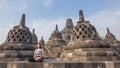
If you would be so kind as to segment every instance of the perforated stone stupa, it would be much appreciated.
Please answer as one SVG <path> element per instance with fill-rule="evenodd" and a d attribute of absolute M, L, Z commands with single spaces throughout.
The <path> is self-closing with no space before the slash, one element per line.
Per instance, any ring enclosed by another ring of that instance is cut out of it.
<path fill-rule="evenodd" d="M 43 38 L 43 35 L 39 41 L 39 43 L 40 43 L 42 48 L 43 48 L 44 53 L 44 57 L 46 57 L 48 53 L 47 49 L 45 47 L 45 42 Z"/>
<path fill-rule="evenodd" d="M 54 30 L 52 34 L 51 32 L 51 36 L 46 44 L 47 47 L 47 45 L 50 46 L 54 46 L 52 47 L 57 46 L 55 47 L 59 46 L 58 47 L 66 44 L 65 43 L 65 42 L 62 38 L 62 36 L 59 30 L 58 31 L 58 26 L 56 24 L 55 30 Z"/>
<path fill-rule="evenodd" d="M 44 42 L 43 36 L 42 36 L 39 42 L 40 44 L 44 46 L 45 44 L 45 40 Z"/>
<path fill-rule="evenodd" d="M 76 26 L 73 28 L 71 36 L 71 40 L 68 44 L 68 45 L 64 47 L 64 52 L 61 54 L 60 59 L 66 61 L 113 61 L 118 60 L 117 56 L 118 54 L 115 50 L 111 49 L 109 45 L 100 39 L 94 26 L 90 24 L 90 22 L 89 21 L 85 21 L 84 18 L 84 16 L 82 10 L 80 10 L 79 15 L 79 21 L 78 21 Z"/>
<path fill-rule="evenodd" d="M 116 38 L 114 34 L 110 32 L 109 28 L 107 28 L 107 33 L 106 33 L 104 41 L 108 43 L 111 47 L 112 48 L 116 50 L 119 54 L 119 59 L 120 57 L 120 43 Z"/>
<path fill-rule="evenodd" d="M 110 31 L 108 27 L 107 29 L 107 33 L 105 37 L 105 41 L 111 44 L 113 43 L 117 43 L 118 41 L 115 36 L 116 35 L 113 35 Z"/>
<path fill-rule="evenodd" d="M 45 45 L 46 48 L 48 52 L 48 57 L 52 57 L 55 58 L 59 57 L 59 56 L 62 51 L 61 49 L 64 45 L 65 47 L 65 42 L 62 38 L 62 35 L 58 29 L 58 26 L 56 24 L 55 31 L 54 29 L 53 33 L 51 33 L 51 36 Z"/>
<path fill-rule="evenodd" d="M 29 57 L 33 55 L 34 46 L 32 45 L 34 45 L 32 41 L 33 41 L 32 38 L 33 38 L 32 34 L 29 30 L 29 28 L 25 26 L 25 14 L 23 14 L 19 25 L 14 27 L 14 28 L 9 31 L 5 42 L 2 44 L 1 43 L 0 50 L 0 60 L 3 61 L 15 61 L 24 60 Z"/>
<path fill-rule="evenodd" d="M 71 32 L 74 26 L 71 18 L 69 18 L 66 20 L 66 24 L 65 27 L 61 32 L 63 40 L 66 42 L 67 45 L 68 43 L 71 39 Z"/>
<path fill-rule="evenodd" d="M 37 35 L 35 33 L 35 29 L 33 29 L 32 34 L 33 38 L 32 36 L 32 41 L 34 44 L 38 43 Z"/>

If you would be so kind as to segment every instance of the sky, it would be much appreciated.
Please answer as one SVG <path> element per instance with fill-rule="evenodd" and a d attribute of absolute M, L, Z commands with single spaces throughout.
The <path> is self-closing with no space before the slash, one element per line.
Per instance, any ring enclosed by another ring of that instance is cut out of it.
<path fill-rule="evenodd" d="M 5 40 L 10 29 L 12 29 L 14 26 L 19 25 L 20 19 L 22 14 L 24 13 L 26 16 L 26 26 L 32 31 L 33 28 L 35 28 L 35 33 L 37 34 L 38 40 L 38 42 L 41 38 L 41 36 L 43 36 L 45 41 L 47 41 L 49 38 L 51 34 L 55 28 L 55 26 L 57 23 L 60 31 L 65 27 L 66 20 L 67 18 L 71 18 L 73 21 L 73 22 L 75 26 L 78 20 L 78 14 L 79 10 L 83 10 L 84 14 L 85 20 L 89 20 L 91 24 L 95 26 L 97 30 L 97 31 L 100 35 L 101 36 L 105 36 L 106 32 L 107 32 L 106 29 L 108 26 L 110 30 L 110 32 L 114 34 L 119 41 L 120 39 L 120 4 L 120 0 L 0 0 L 0 36 L 0 43 L 3 43 Z"/>

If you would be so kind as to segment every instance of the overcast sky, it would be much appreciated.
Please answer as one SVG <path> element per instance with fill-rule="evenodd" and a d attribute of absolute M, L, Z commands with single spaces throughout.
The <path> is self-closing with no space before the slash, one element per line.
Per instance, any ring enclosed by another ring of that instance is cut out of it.
<path fill-rule="evenodd" d="M 43 35 L 46 42 L 49 38 L 54 29 L 56 24 L 58 24 L 59 28 L 59 30 L 62 30 L 64 28 L 65 24 L 67 18 L 72 18 L 75 26 L 78 19 L 78 12 L 79 10 L 83 10 L 84 14 L 86 20 L 89 20 L 91 24 L 95 26 L 100 35 L 103 36 L 106 34 L 106 28 L 109 27 L 111 32 L 112 33 L 118 38 L 116 39 L 120 39 L 120 0 L 0 0 L 0 43 L 2 43 L 5 41 L 8 31 L 14 27 L 12 26 L 18 25 L 20 21 L 21 16 L 24 12 L 26 15 L 26 26 L 30 28 L 31 32 L 34 27 L 36 29 L 36 33 L 39 40 Z"/>

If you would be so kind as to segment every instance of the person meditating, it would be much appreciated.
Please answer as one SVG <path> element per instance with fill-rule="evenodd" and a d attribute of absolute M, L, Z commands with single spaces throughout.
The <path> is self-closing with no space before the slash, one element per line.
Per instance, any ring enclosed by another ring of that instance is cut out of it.
<path fill-rule="evenodd" d="M 41 48 L 41 44 L 37 43 L 36 46 L 36 50 L 35 48 L 34 54 L 32 58 L 29 58 L 29 61 L 32 62 L 42 62 L 43 60 L 44 52 L 43 54 L 43 49 Z"/>

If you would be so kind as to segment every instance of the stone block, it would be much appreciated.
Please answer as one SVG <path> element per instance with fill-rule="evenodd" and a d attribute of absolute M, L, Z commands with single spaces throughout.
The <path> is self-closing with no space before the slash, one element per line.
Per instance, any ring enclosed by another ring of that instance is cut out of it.
<path fill-rule="evenodd" d="M 98 68 L 106 68 L 105 63 L 98 63 Z"/>
<path fill-rule="evenodd" d="M 92 63 L 83 63 L 83 68 L 93 68 Z"/>
<path fill-rule="evenodd" d="M 114 66 L 114 62 L 110 62 L 112 63 L 105 63 L 106 67 L 107 68 L 116 68 Z"/>
<path fill-rule="evenodd" d="M 108 62 L 104 61 L 96 61 L 92 62 L 94 61 L 90 62 L 92 61 L 84 62 L 62 62 L 64 61 L 59 62 L 61 61 L 57 62 L 59 61 L 53 62 L 31 62 L 19 61 L 17 62 L 0 62 L 0 68 L 120 68 L 120 61 L 113 61 L 115 62 L 111 61 L 106 61 Z"/>
<path fill-rule="evenodd" d="M 92 68 L 98 68 L 98 63 L 90 63 L 92 64 Z"/>
<path fill-rule="evenodd" d="M 120 68 L 120 63 L 118 62 L 114 62 L 114 68 Z"/>
<path fill-rule="evenodd" d="M 0 68 L 7 68 L 7 63 L 0 63 Z"/>

